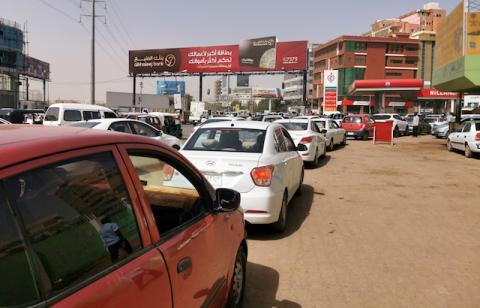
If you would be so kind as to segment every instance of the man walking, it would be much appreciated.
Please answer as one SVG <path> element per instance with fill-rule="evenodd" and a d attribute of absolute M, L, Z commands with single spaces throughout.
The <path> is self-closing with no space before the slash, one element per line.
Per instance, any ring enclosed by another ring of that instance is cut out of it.
<path fill-rule="evenodd" d="M 418 137 L 419 129 L 419 123 L 420 119 L 417 112 L 416 114 L 415 112 L 413 119 L 412 128 L 413 126 L 413 137 Z"/>

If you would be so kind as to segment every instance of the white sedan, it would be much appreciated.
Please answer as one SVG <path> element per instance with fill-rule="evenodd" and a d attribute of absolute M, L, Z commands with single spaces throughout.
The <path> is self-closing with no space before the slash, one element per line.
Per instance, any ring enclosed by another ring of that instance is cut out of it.
<path fill-rule="evenodd" d="M 306 163 L 310 163 L 314 167 L 318 165 L 320 158 L 324 157 L 326 153 L 326 143 L 325 138 L 313 121 L 320 118 L 312 117 L 307 119 L 301 118 L 279 120 L 275 122 L 280 124 L 286 128 L 292 137 L 297 148 L 303 159 Z"/>
<path fill-rule="evenodd" d="M 329 151 L 332 151 L 336 145 L 346 145 L 346 131 L 342 127 L 338 125 L 335 119 L 327 118 L 319 118 L 317 119 L 313 119 L 313 121 L 319 130 L 320 132 L 324 133 L 326 140 L 326 145 Z"/>
<path fill-rule="evenodd" d="M 201 124 L 193 127 L 192 134 L 196 132 L 198 129 L 204 125 L 212 123 L 221 122 L 229 122 L 244 121 L 245 119 L 241 117 L 213 117 L 208 119 Z"/>
<path fill-rule="evenodd" d="M 124 133 L 134 134 L 143 136 L 153 138 L 178 150 L 181 148 L 182 144 L 181 140 L 173 136 L 166 134 L 150 125 L 143 122 L 131 119 L 120 118 L 116 118 L 112 119 L 101 119 L 75 123 L 69 126 L 80 127 L 114 131 Z"/>
<path fill-rule="evenodd" d="M 464 151 L 466 158 L 472 158 L 476 154 L 480 153 L 480 120 L 470 120 L 462 123 L 456 132 L 451 133 L 448 137 L 447 142 L 447 149 L 450 151 L 457 150 Z"/>
<path fill-rule="evenodd" d="M 233 189 L 241 193 L 241 205 L 244 211 L 245 219 L 249 224 L 270 224 L 275 231 L 281 232 L 285 230 L 287 218 L 287 206 L 295 194 L 301 192 L 304 172 L 302 160 L 289 133 L 281 125 L 274 123 L 251 121 L 240 121 L 236 122 L 221 122 L 202 125 L 186 142 L 180 152 L 198 168 L 215 188 L 221 187 Z"/>
<path fill-rule="evenodd" d="M 373 118 L 375 122 L 381 122 L 392 121 L 393 123 L 393 131 L 394 137 L 398 137 L 401 135 L 408 135 L 409 131 L 408 122 L 401 117 L 400 115 L 396 114 L 390 114 L 384 113 L 386 114 L 373 114 L 372 117 Z"/>

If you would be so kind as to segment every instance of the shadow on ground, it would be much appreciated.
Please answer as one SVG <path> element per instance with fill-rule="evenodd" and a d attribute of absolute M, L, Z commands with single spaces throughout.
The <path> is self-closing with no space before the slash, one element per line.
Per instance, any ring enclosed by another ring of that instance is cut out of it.
<path fill-rule="evenodd" d="M 302 306 L 300 304 L 284 299 L 278 299 L 276 298 L 279 282 L 279 273 L 274 269 L 262 265 L 249 262 L 247 266 L 247 277 L 243 305 L 244 308 L 269 308 L 273 307 L 278 308 L 298 308 Z"/>
<path fill-rule="evenodd" d="M 288 207 L 287 218 L 287 225 L 286 230 L 282 233 L 276 233 L 272 231 L 269 225 L 247 225 L 247 229 L 248 239 L 257 240 L 278 240 L 289 236 L 299 230 L 302 225 L 310 213 L 311 207 L 313 202 L 314 190 L 312 186 L 303 184 L 303 191 L 301 196 L 295 196 L 291 201 Z"/>

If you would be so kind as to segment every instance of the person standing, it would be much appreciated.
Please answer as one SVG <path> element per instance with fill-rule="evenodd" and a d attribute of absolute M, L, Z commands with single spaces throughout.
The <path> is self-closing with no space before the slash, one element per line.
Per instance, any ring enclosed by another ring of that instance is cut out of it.
<path fill-rule="evenodd" d="M 416 114 L 415 112 L 413 119 L 412 128 L 413 126 L 413 137 L 418 137 L 419 129 L 419 125 L 420 119 L 417 112 Z"/>

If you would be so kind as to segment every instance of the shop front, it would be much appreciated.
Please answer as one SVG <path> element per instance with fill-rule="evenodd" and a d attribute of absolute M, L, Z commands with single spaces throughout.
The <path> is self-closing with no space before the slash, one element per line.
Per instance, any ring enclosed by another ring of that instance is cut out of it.
<path fill-rule="evenodd" d="M 417 96 L 416 111 L 425 114 L 446 114 L 454 112 L 454 108 L 455 100 L 459 100 L 459 96 L 457 93 L 449 92 L 443 92 L 438 90 L 434 88 L 424 88 L 419 90 Z"/>

